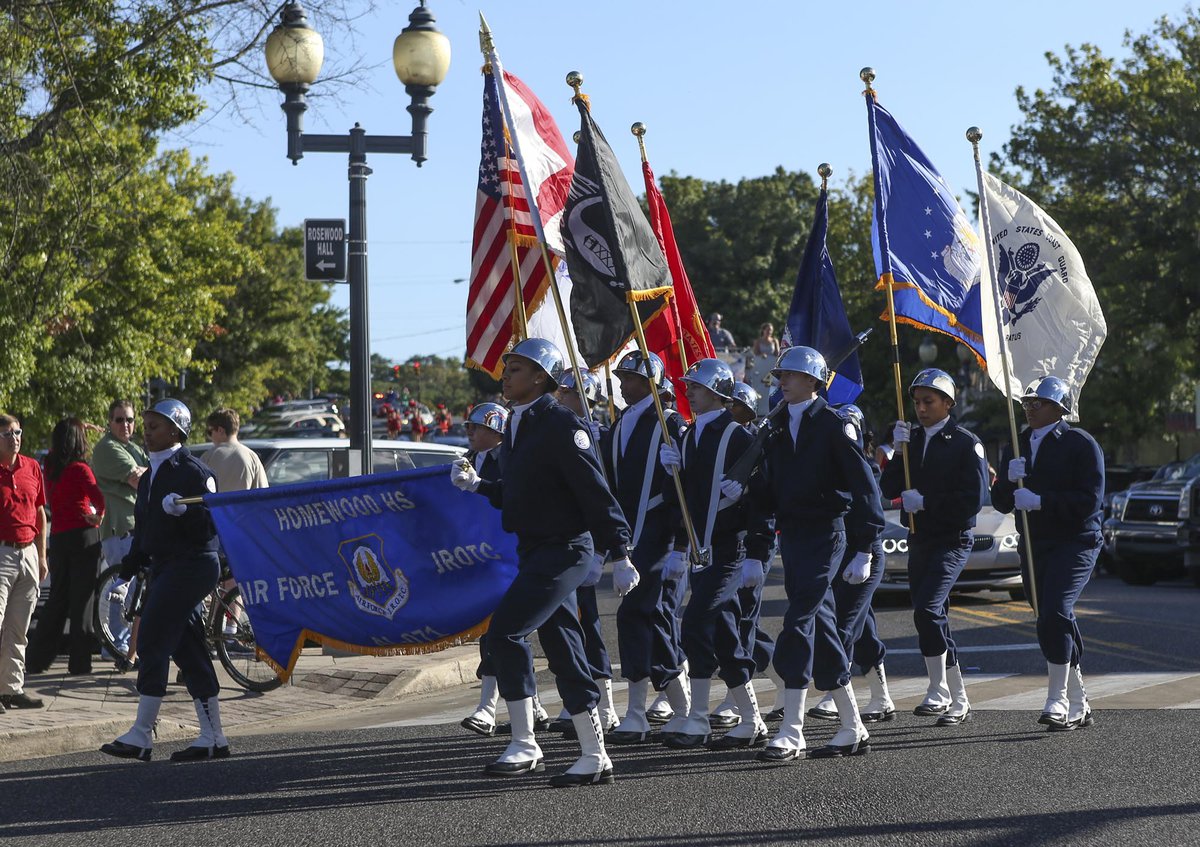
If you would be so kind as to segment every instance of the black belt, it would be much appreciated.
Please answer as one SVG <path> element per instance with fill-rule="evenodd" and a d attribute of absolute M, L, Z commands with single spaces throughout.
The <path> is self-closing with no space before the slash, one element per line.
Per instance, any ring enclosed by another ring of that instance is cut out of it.
<path fill-rule="evenodd" d="M 0 539 L 0 547 L 7 547 L 15 549 L 23 549 L 33 545 L 34 541 L 25 542 L 23 543 Z"/>

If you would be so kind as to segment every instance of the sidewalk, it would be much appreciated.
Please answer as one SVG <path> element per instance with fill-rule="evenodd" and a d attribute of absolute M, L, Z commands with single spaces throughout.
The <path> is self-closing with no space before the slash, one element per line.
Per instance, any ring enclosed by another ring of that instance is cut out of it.
<path fill-rule="evenodd" d="M 478 645 L 469 644 L 432 654 L 388 657 L 339 654 L 326 656 L 320 648 L 304 649 L 289 683 L 265 694 L 246 692 L 228 679 L 219 664 L 215 662 L 222 685 L 221 699 L 222 721 L 227 730 L 329 710 L 355 708 L 367 700 L 386 701 L 474 682 L 479 656 Z M 24 691 L 45 701 L 44 709 L 10 710 L 0 715 L 0 761 L 11 761 L 95 749 L 128 729 L 136 714 L 135 673 L 117 674 L 109 664 L 96 655 L 91 676 L 70 676 L 65 673 L 65 657 L 59 657 L 50 672 L 27 678 Z M 193 704 L 182 685 L 170 684 L 160 713 L 157 743 L 190 740 L 198 732 Z"/>

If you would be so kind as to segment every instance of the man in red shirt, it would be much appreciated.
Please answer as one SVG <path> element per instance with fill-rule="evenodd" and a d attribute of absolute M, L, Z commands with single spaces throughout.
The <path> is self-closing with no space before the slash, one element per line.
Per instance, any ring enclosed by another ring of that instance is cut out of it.
<path fill-rule="evenodd" d="M 22 431 L 18 419 L 0 413 L 0 714 L 9 709 L 42 708 L 43 702 L 24 693 L 25 657 L 29 624 L 39 595 L 39 582 L 47 576 L 45 494 L 41 468 L 33 459 L 20 455 Z"/>

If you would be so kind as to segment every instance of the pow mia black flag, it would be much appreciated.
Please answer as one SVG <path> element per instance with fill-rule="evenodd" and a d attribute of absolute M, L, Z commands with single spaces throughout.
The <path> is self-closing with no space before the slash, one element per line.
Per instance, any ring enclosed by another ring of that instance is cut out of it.
<path fill-rule="evenodd" d="M 666 306 L 673 282 L 662 249 L 633 194 L 606 139 L 591 118 L 587 103 L 580 97 L 575 100 L 581 114 L 581 128 L 574 175 L 562 218 L 561 229 L 566 248 L 566 259 L 572 282 L 570 309 L 578 347 L 590 369 L 606 361 L 619 351 L 635 332 L 628 302 L 636 302 L 643 325 Z"/>

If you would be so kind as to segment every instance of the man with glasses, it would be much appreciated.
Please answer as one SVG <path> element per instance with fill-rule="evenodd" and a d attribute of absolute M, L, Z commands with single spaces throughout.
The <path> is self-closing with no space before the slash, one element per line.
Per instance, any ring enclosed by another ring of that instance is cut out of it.
<path fill-rule="evenodd" d="M 28 629 L 39 594 L 39 582 L 47 576 L 45 491 L 41 468 L 35 460 L 20 455 L 22 431 L 17 418 L 0 413 L 0 714 L 10 709 L 41 708 L 44 702 L 23 692 Z"/>
<path fill-rule="evenodd" d="M 129 401 L 119 399 L 110 404 L 107 431 L 92 451 L 92 469 L 105 500 L 106 508 L 101 526 L 101 547 L 104 560 L 109 565 L 119 564 L 130 550 L 134 520 L 134 507 L 139 481 L 149 464 L 145 451 L 131 440 L 135 427 L 134 408 Z M 131 660 L 124 657 L 130 653 L 131 630 L 121 613 L 120 604 L 114 604 L 111 610 L 110 630 L 116 645 L 124 655 L 115 657 L 120 665 L 127 665 Z"/>

